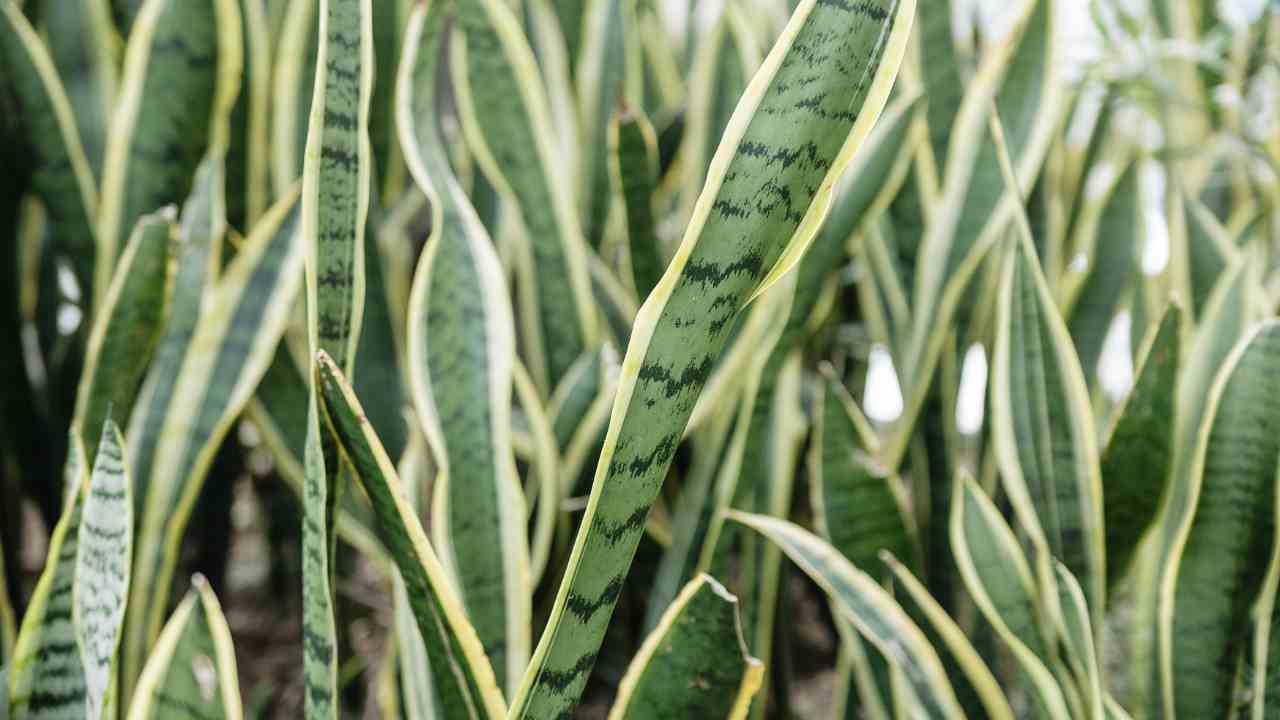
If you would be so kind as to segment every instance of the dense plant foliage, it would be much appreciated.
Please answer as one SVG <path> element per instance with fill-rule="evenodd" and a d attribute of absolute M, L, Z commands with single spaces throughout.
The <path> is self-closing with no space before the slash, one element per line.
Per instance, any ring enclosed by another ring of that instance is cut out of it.
<path fill-rule="evenodd" d="M 0 718 L 306 717 L 527 718 L 1267 718 L 1280 713 L 1280 492 L 1280 213 L 1280 10 L 1252 0 L 1018 0 L 991 16 L 968 0 L 811 0 L 699 3 L 622 0 L 0 0 L 0 334 Z"/>

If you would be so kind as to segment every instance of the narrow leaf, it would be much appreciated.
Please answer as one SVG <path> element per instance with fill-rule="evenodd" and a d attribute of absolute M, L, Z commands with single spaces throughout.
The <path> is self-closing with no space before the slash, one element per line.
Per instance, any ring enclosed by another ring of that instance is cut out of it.
<path fill-rule="evenodd" d="M 492 669 L 477 636 L 460 603 L 408 500 L 404 497 L 399 478 L 368 423 L 355 396 L 334 362 L 322 354 L 318 361 L 320 377 L 319 389 L 323 396 L 326 415 L 360 481 L 374 505 L 380 535 L 403 579 L 411 606 L 427 648 L 433 682 L 445 718 L 504 718 L 505 708 Z M 422 12 L 416 10 L 406 37 L 413 37 Z"/>
<path fill-rule="evenodd" d="M 130 579 L 130 567 L 133 533 L 133 513 L 130 495 L 130 472 L 120 431 L 114 422 L 109 419 L 105 423 L 84 501 L 80 529 L 82 536 L 77 545 L 73 594 L 73 619 L 85 680 L 85 717 L 93 719 L 114 717 L 118 700 L 114 695 L 114 675 Z"/>

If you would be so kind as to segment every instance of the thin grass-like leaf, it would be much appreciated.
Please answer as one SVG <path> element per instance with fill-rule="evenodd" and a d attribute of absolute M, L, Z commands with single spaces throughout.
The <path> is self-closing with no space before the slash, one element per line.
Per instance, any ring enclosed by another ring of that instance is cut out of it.
<path fill-rule="evenodd" d="M 742 719 L 761 683 L 765 665 L 750 655 L 743 637 L 738 608 L 738 600 L 710 576 L 699 575 L 685 586 L 636 654 L 621 681 L 617 696 L 609 715 L 610 720 L 680 717 L 696 717 Z"/>

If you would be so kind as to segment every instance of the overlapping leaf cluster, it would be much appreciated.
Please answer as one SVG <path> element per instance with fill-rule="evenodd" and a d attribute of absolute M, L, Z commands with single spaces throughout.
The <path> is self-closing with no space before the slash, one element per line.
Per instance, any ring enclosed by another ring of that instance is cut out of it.
<path fill-rule="evenodd" d="M 684 5 L 620 0 L 0 0 L 0 289 L 0 494 L 0 696 L 0 717 L 351 717 L 362 708 L 388 718 L 791 717 L 816 704 L 822 717 L 1269 718 L 1280 705 L 1280 609 L 1280 281 L 1280 11 L 1245 2 L 1092 3 L 1078 14 L 1063 0 L 1018 0 L 986 25 L 968 0 L 763 0 Z M 259 659 L 240 634 L 254 602 L 239 567 L 252 536 L 248 507 L 269 508 L 266 563 L 297 631 L 285 648 L 299 686 L 241 685 Z M 1088 15 L 1093 59 L 1069 61 L 1068 36 Z M 43 567 L 28 567 L 32 544 L 47 549 Z M 811 678 L 815 654 L 835 684 Z"/>

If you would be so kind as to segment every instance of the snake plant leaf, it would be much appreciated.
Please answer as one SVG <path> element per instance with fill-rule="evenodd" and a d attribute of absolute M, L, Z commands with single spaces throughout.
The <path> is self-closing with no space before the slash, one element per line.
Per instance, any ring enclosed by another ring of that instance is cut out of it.
<path fill-rule="evenodd" d="M 143 671 L 127 716 L 128 720 L 156 720 L 177 715 L 224 720 L 241 720 L 243 715 L 234 648 L 230 631 L 218 600 L 204 578 L 198 575 L 192 579 L 192 587 L 167 622 Z"/>
<path fill-rule="evenodd" d="M 1160 592 L 1158 635 L 1165 712 L 1188 718 L 1214 714 L 1228 703 L 1234 679 L 1234 667 L 1251 606 L 1260 590 L 1273 532 L 1270 518 L 1275 490 L 1276 459 L 1280 456 L 1280 416 L 1272 402 L 1280 359 L 1280 323 L 1266 323 L 1243 338 L 1227 358 L 1209 395 L 1195 453 L 1186 512 L 1174 538 Z"/>
<path fill-rule="evenodd" d="M 1091 627 L 1091 615 L 1080 583 L 1061 562 L 1054 561 L 1054 577 L 1058 595 L 1056 624 L 1078 688 L 1088 708 L 1088 716 L 1100 718 L 1104 716 L 1104 698 L 1099 659 L 1093 638 L 1095 634 Z"/>
<path fill-rule="evenodd" d="M 514 688 L 527 661 L 531 642 L 530 567 L 525 527 L 526 511 L 516 471 L 510 422 L 515 331 L 500 263 L 485 230 L 453 176 L 436 128 L 436 73 L 443 25 L 449 11 L 446 7 L 416 12 L 412 16 L 400 73 L 400 135 L 412 178 L 431 201 L 433 212 L 432 234 L 420 259 L 411 294 L 408 345 L 410 380 L 418 416 L 438 465 L 434 530 L 444 563 L 457 578 L 461 598 L 505 689 Z"/>
<path fill-rule="evenodd" d="M 176 383 L 184 360 L 193 342 L 195 329 L 202 314 L 206 309 L 222 264 L 222 246 L 226 228 L 223 157 L 222 152 L 212 151 L 198 169 L 192 195 L 183 206 L 178 231 L 173 295 L 169 305 L 168 315 L 140 394 L 141 399 L 129 420 L 129 456 L 135 473 L 133 498 L 136 516 L 141 517 L 148 490 L 157 445 L 167 424 L 169 407 L 175 398 Z"/>
<path fill-rule="evenodd" d="M 31 187 L 45 205 L 56 251 L 66 255 L 83 292 L 89 293 L 94 286 L 96 238 L 94 225 L 98 199 L 93 177 L 75 120 L 74 110 L 47 48 L 20 10 L 12 1 L 0 2 L 0 56 L 9 67 L 7 89 L 11 95 L 32 168 Z"/>
<path fill-rule="evenodd" d="M 1133 387 L 1118 412 L 1102 453 L 1101 464 L 1106 540 L 1108 587 L 1113 587 L 1128 569 L 1143 535 L 1156 519 L 1160 500 L 1172 469 L 1175 384 L 1179 369 L 1183 312 L 1172 304 L 1145 342 Z"/>
<path fill-rule="evenodd" d="M 168 304 L 173 292 L 173 269 L 171 241 L 175 212 L 170 208 L 142 218 L 133 232 L 97 313 L 88 340 L 85 363 L 78 388 L 73 429 L 84 444 L 87 457 L 95 457 L 101 428 L 108 415 L 128 418 L 146 369 L 161 332 Z"/>
<path fill-rule="evenodd" d="M 743 637 L 737 598 L 710 576 L 703 574 L 688 582 L 663 615 L 658 625 L 647 637 L 624 675 L 609 716 L 610 720 L 676 717 L 743 718 L 762 680 L 764 665 L 750 655 Z"/>
<path fill-rule="evenodd" d="M 374 68 L 371 0 L 319 0 L 315 82 L 310 108 L 300 204 L 302 242 L 304 247 L 307 332 L 311 363 L 306 443 L 304 447 L 303 596 L 305 707 L 309 718 L 336 718 L 338 714 L 337 639 L 333 607 L 334 511 L 342 489 L 338 453 L 331 436 L 322 430 L 315 378 L 315 354 L 325 350 L 349 376 L 353 372 L 365 301 L 365 235 L 371 191 L 372 164 L 368 127 Z"/>
<path fill-rule="evenodd" d="M 74 606 L 73 593 L 80 526 L 87 478 L 82 472 L 79 481 L 70 488 L 63 513 L 50 537 L 47 560 L 24 614 L 8 672 L 10 717 L 19 720 L 37 718 L 83 718 L 85 714 L 85 680 L 73 618 Z"/>
<path fill-rule="evenodd" d="M 259 430 L 282 478 L 300 502 L 303 496 L 304 479 L 303 458 L 305 450 L 308 404 L 308 388 L 286 347 L 281 343 L 260 382 L 254 396 L 246 406 L 245 415 Z M 366 557 L 384 566 L 388 564 L 385 550 L 377 539 L 375 518 L 367 502 L 360 502 L 359 494 L 347 493 L 340 497 L 335 511 L 337 535 Z"/>
<path fill-rule="evenodd" d="M 557 177 L 556 141 L 547 97 L 529 44 L 511 7 L 501 0 L 477 0 L 456 3 L 458 33 L 453 38 L 453 77 L 464 134 L 481 170 L 518 214 L 528 242 L 533 272 L 523 279 L 534 284 L 536 323 L 523 328 L 530 372 L 546 396 L 582 352 L 595 344 L 595 319 L 592 308 L 586 250 L 569 184 Z"/>
<path fill-rule="evenodd" d="M 819 533 L 838 550 L 857 568 L 874 568 L 880 552 L 887 551 L 896 557 L 909 558 L 914 554 L 912 539 L 903 516 L 903 509 L 895 485 L 899 480 L 877 468 L 873 459 L 876 446 L 874 438 L 865 435 L 866 421 L 843 386 L 836 378 L 827 375 L 815 396 L 814 406 L 817 411 L 807 461 L 814 521 Z"/>
<path fill-rule="evenodd" d="M 970 477 L 960 476 L 955 480 L 950 519 L 951 545 L 960 574 L 975 604 L 1013 654 L 1033 696 L 1036 707 L 1043 716 L 1064 720 L 1070 717 L 1060 688 L 1046 664 L 1050 655 L 1052 638 L 1044 625 L 1040 601 L 1030 566 L 1013 533 L 987 495 Z"/>
<path fill-rule="evenodd" d="M 108 0 L 78 0 L 70 3 L 45 3 L 42 14 L 50 55 L 65 87 L 92 176 L 100 180 L 104 158 L 111 107 L 115 98 L 119 74 L 117 48 Z"/>
<path fill-rule="evenodd" d="M 1002 481 L 1022 525 L 1036 546 L 1063 561 L 1082 582 L 1092 610 L 1098 618 L 1105 601 L 1105 559 L 1101 479 L 1092 411 L 1082 373 L 1066 328 L 1049 291 L 1028 236 L 1024 234 L 1005 259 L 1002 275 L 990 393 L 993 435 Z"/>
<path fill-rule="evenodd" d="M 318 37 L 318 0 L 290 0 L 279 35 L 272 81 L 271 152 L 270 164 L 273 190 L 281 194 L 294 184 L 303 175 L 303 157 L 305 150 L 315 81 Z"/>
<path fill-rule="evenodd" d="M 1191 306 L 1193 313 L 1198 317 L 1203 313 L 1219 277 L 1236 261 L 1240 254 L 1234 243 L 1228 230 L 1214 217 L 1210 211 L 1193 198 L 1183 198 L 1181 204 L 1183 211 L 1183 224 L 1187 249 L 1187 263 L 1190 276 Z"/>
<path fill-rule="evenodd" d="M 300 290 L 303 244 L 296 229 L 297 191 L 267 212 L 210 291 L 205 308 L 191 332 L 191 342 L 173 384 L 173 402 L 169 405 L 148 466 L 147 493 L 138 516 L 132 585 L 126 620 L 132 629 L 125 639 L 123 678 L 126 691 L 131 689 L 151 644 L 159 634 L 170 595 L 170 588 L 186 528 L 216 451 L 264 377 L 289 318 L 291 300 Z"/>
<path fill-rule="evenodd" d="M 879 116 L 900 63 L 914 2 L 844 6 L 821 4 L 802 2 L 737 109 L 714 162 L 706 188 L 673 261 L 636 319 L 608 432 L 582 525 L 549 621 L 513 706 L 515 717 L 558 715 L 574 708 L 590 670 L 651 506 L 701 389 L 732 328 L 732 320 L 747 300 L 763 291 L 800 259 L 828 210 L 834 183 Z M 852 65 L 836 58 L 858 58 Z"/>
<path fill-rule="evenodd" d="M 230 224 L 247 231 L 255 225 L 268 208 L 271 200 L 269 163 L 270 155 L 269 141 L 272 81 L 272 62 L 271 39 L 264 7 L 261 2 L 243 2 L 241 16 L 244 53 L 244 82 L 230 120 L 232 134 L 227 160 L 228 174 L 227 213 Z"/>
<path fill-rule="evenodd" d="M 1268 714 L 1267 707 L 1271 702 L 1273 715 L 1276 699 L 1280 694 L 1280 639 L 1277 635 L 1277 592 L 1280 588 L 1280 545 L 1273 537 L 1269 560 L 1258 598 L 1251 611 L 1251 620 L 1253 624 L 1252 653 L 1248 660 L 1252 666 L 1252 684 L 1251 720 L 1265 720 Z M 1280 518 L 1280 493 L 1273 492 L 1272 522 Z M 1280 466 L 1277 470 L 1277 482 L 1280 482 Z"/>
<path fill-rule="evenodd" d="M 554 430 L 546 409 L 533 381 L 524 367 L 517 362 L 513 368 L 513 388 L 532 440 L 533 451 L 530 460 L 529 478 L 526 482 L 526 502 L 532 522 L 529 543 L 529 577 L 527 589 L 531 592 L 536 587 L 546 571 L 550 555 L 552 541 L 560 511 L 560 503 L 565 496 L 562 490 L 565 484 Z"/>
<path fill-rule="evenodd" d="M 507 713 L 487 657 L 443 567 L 423 532 L 414 509 L 404 495 L 399 478 L 367 421 L 357 399 L 334 362 L 322 354 L 318 360 L 321 391 L 327 418 L 356 474 L 373 503 L 378 520 L 378 530 L 406 586 L 409 601 L 428 651 L 433 682 L 443 717 L 502 719 Z M 419 6 L 411 16 L 405 37 L 413 39 L 421 32 L 425 6 Z M 412 62 L 412 51 L 407 51 L 403 62 Z"/>
<path fill-rule="evenodd" d="M 657 139 L 652 126 L 643 112 L 636 108 L 625 106 L 614 117 L 609 129 L 609 139 L 611 171 L 625 209 L 628 256 L 631 272 L 631 282 L 638 297 L 646 297 L 660 279 L 666 265 L 657 236 L 653 205 L 653 197 L 658 174 Z"/>
<path fill-rule="evenodd" d="M 104 289 L 114 267 L 121 237 L 144 214 L 166 204 L 179 202 L 190 193 L 193 174 L 211 141 L 211 127 L 222 122 L 214 117 L 228 93 L 237 95 L 243 61 L 240 13 L 236 0 L 144 0 L 131 27 L 115 108 L 112 115 L 104 164 L 98 223 L 98 248 L 95 287 Z"/>
<path fill-rule="evenodd" d="M 372 421 L 390 456 L 400 458 L 406 451 L 408 430 L 404 413 L 409 400 L 404 381 L 399 333 L 403 332 L 403 318 L 396 318 L 392 308 L 389 281 L 394 282 L 387 266 L 398 260 L 386 258 L 382 250 L 381 223 L 374 220 L 372 216 L 384 214 L 371 212 L 364 250 L 364 260 L 366 294 L 357 355 L 361 360 L 352 379 L 357 392 L 369 401 Z M 369 203 L 373 209 L 379 206 L 375 194 Z"/>
<path fill-rule="evenodd" d="M 663 552 L 648 598 L 644 625 L 646 632 L 651 632 L 687 580 L 698 575 L 697 570 L 710 528 L 720 507 L 714 486 L 729 458 L 737 413 L 722 412 L 716 414 L 709 423 L 692 434 L 693 458 L 692 465 L 685 479 L 674 513 L 671 545 Z"/>
<path fill-rule="evenodd" d="M 566 497 L 571 492 L 589 452 L 602 440 L 612 402 L 619 362 L 616 350 L 607 342 L 592 352 L 585 354 L 572 366 L 550 399 L 547 411 L 550 417 L 555 438 L 562 455 L 562 492 Z"/>
<path fill-rule="evenodd" d="M 880 557 L 929 623 L 977 695 L 988 717 L 994 720 L 1013 720 L 1014 713 L 1003 691 L 988 665 L 962 629 L 904 564 L 887 551 L 881 551 Z"/>
<path fill-rule="evenodd" d="M 114 677 L 129 585 L 133 530 L 133 510 L 130 495 L 130 471 L 119 429 L 109 417 L 104 425 L 89 483 L 85 491 L 75 560 L 72 615 L 84 676 L 85 718 L 112 718 L 118 703 Z"/>
<path fill-rule="evenodd" d="M 901 668 L 911 689 L 930 717 L 958 718 L 963 716 L 938 656 L 921 631 L 883 588 L 869 576 L 853 566 L 836 550 L 826 542 L 785 520 L 731 511 L 731 518 L 762 534 L 774 543 L 816 583 L 827 593 L 840 617 L 851 624 L 889 660 Z"/>
<path fill-rule="evenodd" d="M 951 0 L 924 0 L 918 5 L 919 23 L 915 45 L 919 54 L 918 61 L 927 104 L 928 147 L 931 152 L 936 178 L 946 178 L 952 129 L 964 97 L 966 83 L 962 80 L 960 59 L 954 37 L 954 17 L 956 10 Z"/>
<path fill-rule="evenodd" d="M 1019 191 L 1025 194 L 1041 165 L 1060 114 L 1061 87 L 1051 77 L 1058 67 L 1054 23 L 1056 0 L 1030 0 L 1020 7 L 1012 31 L 987 51 L 966 90 L 951 132 L 940 198 L 922 238 L 912 300 L 912 324 L 900 374 L 904 387 L 905 407 L 885 448 L 886 465 L 896 468 L 905 452 L 919 415 L 922 411 L 951 321 L 973 274 L 1021 205 L 1021 198 L 1010 192 L 1000 178 L 999 161 L 987 125 L 993 106 L 1007 126 L 1009 152 L 1015 160 Z"/>
<path fill-rule="evenodd" d="M 701 41 L 694 58 L 690 74 L 690 103 L 687 113 L 688 122 L 679 151 L 682 169 L 681 188 L 681 203 L 688 208 L 680 213 L 681 217 L 689 215 L 706 179 L 717 146 L 730 122 L 732 114 L 752 75 L 761 64 L 763 52 L 755 35 L 749 30 L 744 11 L 735 3 L 726 3 L 720 17 Z"/>
<path fill-rule="evenodd" d="M 8 578 L 2 553 L 0 556 L 0 661 L 6 664 L 11 660 L 17 631 L 15 613 L 9 590 Z M 0 680 L 0 686 L 7 686 L 7 680 Z"/>
<path fill-rule="evenodd" d="M 1141 227 L 1142 215 L 1138 165 L 1131 162 L 1104 201 L 1089 254 L 1089 271 L 1070 314 L 1069 327 L 1086 380 L 1092 385 L 1097 382 L 1097 369 L 1105 338 L 1117 311 L 1121 297 L 1138 276 L 1138 256 L 1141 236 L 1135 235 L 1135 228 Z"/>
<path fill-rule="evenodd" d="M 580 53 L 575 66 L 576 95 L 579 105 L 579 159 L 577 193 L 583 216 L 582 227 L 586 240 L 593 248 L 600 248 L 604 240 L 615 197 L 611 187 L 608 159 L 608 130 L 612 111 L 622 103 L 638 106 L 642 104 L 642 86 L 637 64 L 639 47 L 634 46 L 634 36 L 627 32 L 628 25 L 635 22 L 635 0 L 584 0 Z"/>

